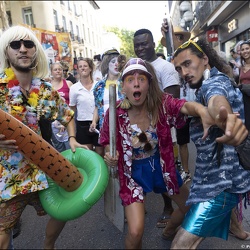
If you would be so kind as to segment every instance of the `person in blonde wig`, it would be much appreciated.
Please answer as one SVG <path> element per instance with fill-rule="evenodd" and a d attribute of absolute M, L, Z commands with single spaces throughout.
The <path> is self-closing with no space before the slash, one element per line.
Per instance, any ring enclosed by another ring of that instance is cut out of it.
<path fill-rule="evenodd" d="M 48 65 L 46 55 L 34 33 L 26 27 L 20 26 L 13 26 L 4 32 L 0 38 L 0 53 L 1 61 L 0 84 L 0 108 L 11 115 L 30 128 L 36 133 L 43 136 L 40 120 L 57 120 L 67 128 L 71 150 L 75 152 L 77 147 L 86 147 L 76 142 L 75 137 L 74 111 L 70 109 L 66 102 L 52 86 L 51 84 L 41 79 L 48 76 Z M 0 249 L 8 249 L 11 238 L 11 231 L 21 216 L 26 206 L 29 205 L 33 206 L 39 216 L 46 214 L 39 199 L 38 191 L 49 188 L 45 173 L 38 168 L 35 164 L 28 159 L 19 151 L 15 138 L 10 139 L 6 138 L 4 134 L 0 134 L 0 223 Z M 46 229 L 46 233 L 44 249 L 54 249 L 56 240 L 60 234 L 66 222 L 57 220 L 51 217 L 48 222 Z"/>
<path fill-rule="evenodd" d="M 0 72 L 3 72 L 4 69 L 10 67 L 9 59 L 8 58 L 6 54 L 6 50 L 10 45 L 11 42 L 18 40 L 24 39 L 24 38 L 28 39 L 33 42 L 34 42 L 35 48 L 36 50 L 33 56 L 33 61 L 31 67 L 31 69 L 35 69 L 33 72 L 34 76 L 39 78 L 43 78 L 48 77 L 49 73 L 49 68 L 47 58 L 42 46 L 38 39 L 33 31 L 23 26 L 12 26 L 12 27 L 8 29 L 2 34 L 1 38 L 0 55 L 1 61 L 0 68 Z"/>

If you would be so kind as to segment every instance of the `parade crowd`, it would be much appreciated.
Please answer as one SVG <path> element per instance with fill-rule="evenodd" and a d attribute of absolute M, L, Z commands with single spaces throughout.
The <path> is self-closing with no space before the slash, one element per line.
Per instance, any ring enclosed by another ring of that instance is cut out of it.
<path fill-rule="evenodd" d="M 156 45 L 151 31 L 145 28 L 137 30 L 131 39 L 136 57 L 128 57 L 122 54 L 114 47 L 108 48 L 91 58 L 78 58 L 76 74 L 72 74 L 68 64 L 62 61 L 57 61 L 48 65 L 46 55 L 39 41 L 31 29 L 17 25 L 5 30 L 0 37 L 0 105 L 1 109 L 32 130 L 60 153 L 68 149 L 75 155 L 78 149 L 95 151 L 108 169 L 117 167 L 117 177 L 119 181 L 119 198 L 124 210 L 124 219 L 127 229 L 124 244 L 124 249 L 142 249 L 146 213 L 145 202 L 148 193 L 153 192 L 165 203 L 154 226 L 161 228 L 163 240 L 171 241 L 171 249 L 197 249 L 202 241 L 208 237 L 216 237 L 226 240 L 230 234 L 243 241 L 250 240 L 250 232 L 245 231 L 242 222 L 242 209 L 250 204 L 250 166 L 241 160 L 242 148 L 249 151 L 249 138 L 250 120 L 248 112 L 250 106 L 250 40 L 240 41 L 230 50 L 231 60 L 229 61 L 211 47 L 206 38 L 192 39 L 190 33 L 173 26 L 173 34 L 169 35 L 169 23 L 164 19 L 161 27 L 162 37 L 161 44 L 166 47 L 166 39 L 172 36 L 174 49 L 170 57 L 156 51 Z M 13 240 L 22 230 L 22 214 L 27 205 L 33 206 L 39 217 L 47 214 L 40 200 L 39 192 L 49 189 L 48 174 L 23 154 L 17 143 L 18 138 L 7 138 L 1 128 L 0 135 L 0 249 L 14 249 Z M 67 221 L 62 221 L 50 215 L 45 234 L 45 242 L 40 247 L 46 249 L 55 249 L 57 240 Z M 116 142 L 115 156 L 111 154 L 110 127 L 110 100 L 109 86 L 116 86 L 115 128 Z M 188 144 L 191 139 L 194 143 L 197 153 L 193 177 L 190 173 Z"/>

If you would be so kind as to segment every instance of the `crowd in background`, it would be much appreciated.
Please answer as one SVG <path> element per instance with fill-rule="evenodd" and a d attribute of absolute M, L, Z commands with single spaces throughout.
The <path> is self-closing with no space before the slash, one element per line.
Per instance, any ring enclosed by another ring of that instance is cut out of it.
<path fill-rule="evenodd" d="M 250 128 L 250 87 L 250 40 L 238 42 L 230 51 L 231 60 L 227 61 L 222 55 L 214 50 L 202 39 L 196 42 L 190 39 L 190 33 L 177 31 L 173 33 L 175 51 L 169 60 L 164 54 L 155 52 L 155 43 L 151 32 L 146 29 L 137 30 L 132 38 L 137 58 L 127 58 L 115 48 L 109 48 L 91 58 L 79 58 L 76 65 L 76 75 L 66 62 L 55 62 L 50 65 L 50 72 L 33 71 L 39 64 L 34 61 L 22 71 L 15 63 L 13 50 L 21 54 L 35 53 L 35 49 L 39 47 L 35 38 L 23 27 L 23 34 L 10 40 L 5 48 L 0 48 L 0 56 L 6 57 L 5 65 L 13 68 L 21 83 L 24 78 L 22 74 L 28 73 L 30 81 L 34 74 L 40 73 L 42 88 L 46 89 L 57 110 L 50 105 L 48 136 L 51 144 L 60 152 L 81 147 L 94 151 L 102 156 L 108 167 L 118 165 L 121 201 L 124 207 L 128 230 L 125 240 L 125 248 L 140 249 L 143 245 L 142 241 L 145 215 L 144 199 L 149 191 L 161 194 L 164 202 L 163 211 L 155 225 L 163 228 L 162 239 L 173 240 L 172 247 L 177 249 L 185 246 L 189 249 L 196 248 L 204 238 L 213 236 L 227 239 L 229 231 L 238 238 L 242 240 L 250 239 L 250 233 L 245 232 L 240 221 L 235 216 L 241 212 L 237 204 L 248 197 L 250 176 L 242 167 L 234 147 L 244 142 L 244 137 Z M 117 114 L 117 156 L 111 156 L 109 152 L 109 87 L 112 83 L 116 86 Z M 198 154 L 194 178 L 189 171 L 188 160 L 189 153 L 187 146 L 190 141 L 191 134 L 198 150 Z M 53 246 L 65 224 L 52 219 L 49 224 L 54 231 L 46 233 L 52 237 L 51 243 L 46 237 L 48 246 Z M 18 91 L 27 105 L 32 88 L 25 84 Z M 2 220 L 7 216 L 3 211 L 0 220 L 4 233 L 9 234 L 14 225 Z M 220 204 L 226 209 L 220 212 L 220 218 L 213 217 L 220 209 Z M 9 238 L 1 235 L 4 249 Z M 234 128 L 229 134 L 224 124 L 228 124 Z M 6 151 L 6 146 L 0 136 L 0 147 Z M 208 134 L 208 129 L 212 125 L 218 126 Z M 186 185 L 188 181 L 193 181 L 190 191 Z M 62 115 L 61 110 L 69 112 L 68 117 Z M 10 149 L 15 149 L 12 142 L 8 142 Z M 162 27 L 166 36 L 167 24 Z M 173 209 L 172 200 L 177 204 L 177 208 Z M 16 226 L 22 224 L 15 217 Z M 64 120 L 74 117 L 70 123 Z M 46 181 L 44 180 L 42 189 L 46 188 Z M 13 115 L 13 101 L 10 108 Z M 207 171 L 208 164 L 213 171 Z M 200 158 L 208 153 L 205 160 Z M 232 111 L 237 111 L 239 119 Z M 228 162 L 228 154 L 230 159 L 233 164 Z M 38 134 L 40 128 L 36 124 Z M 238 179 L 244 180 L 243 185 Z M 40 178 L 45 178 L 42 172 Z M 31 201 L 25 201 L 25 206 Z M 199 209 L 204 209 L 201 215 Z M 203 222 L 206 215 L 208 220 Z M 177 144 L 177 153 L 174 151 Z M 221 81 L 226 84 L 221 86 Z M 23 196 L 16 193 L 17 197 Z M 33 189 L 30 193 L 36 193 Z M 26 117 L 22 116 L 24 122 Z M 14 199 L 11 195 L 10 200 Z"/>

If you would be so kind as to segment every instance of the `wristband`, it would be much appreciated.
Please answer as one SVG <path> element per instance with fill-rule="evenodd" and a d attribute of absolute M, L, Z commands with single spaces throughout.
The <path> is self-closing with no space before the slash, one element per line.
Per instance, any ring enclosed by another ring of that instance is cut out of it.
<path fill-rule="evenodd" d="M 76 140 L 76 137 L 74 136 L 69 136 L 68 139 L 69 142 L 70 138 L 75 138 Z"/>

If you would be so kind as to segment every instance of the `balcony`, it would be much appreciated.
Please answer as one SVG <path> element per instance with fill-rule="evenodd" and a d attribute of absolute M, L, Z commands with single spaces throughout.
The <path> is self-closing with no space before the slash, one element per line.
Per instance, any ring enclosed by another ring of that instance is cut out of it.
<path fill-rule="evenodd" d="M 202 27 L 204 25 L 207 20 L 214 12 L 219 6 L 220 5 L 224 3 L 224 1 L 199 1 L 199 2 L 196 6 L 195 10 L 196 16 L 197 21 L 199 21 Z"/>
<path fill-rule="evenodd" d="M 73 33 L 71 32 L 70 31 L 70 36 L 72 41 L 76 40 L 75 39 L 75 37 Z"/>
<path fill-rule="evenodd" d="M 83 39 L 79 37 L 79 43 L 83 45 L 84 45 L 84 39 Z"/>
<path fill-rule="evenodd" d="M 55 25 L 55 32 L 60 32 L 60 28 L 61 29 L 59 25 Z"/>

